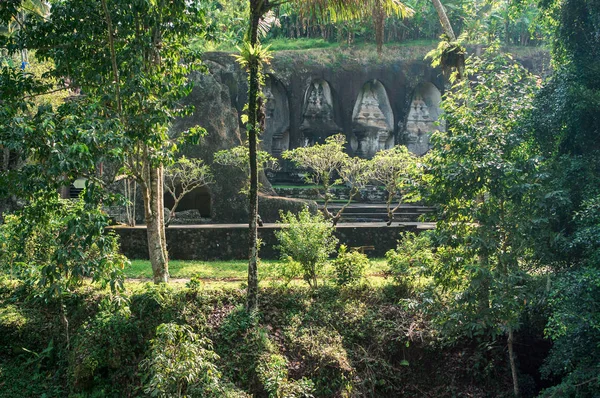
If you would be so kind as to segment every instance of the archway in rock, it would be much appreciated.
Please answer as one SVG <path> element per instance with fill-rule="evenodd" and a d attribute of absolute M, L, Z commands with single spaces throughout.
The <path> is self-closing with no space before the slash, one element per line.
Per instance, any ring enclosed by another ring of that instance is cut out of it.
<path fill-rule="evenodd" d="M 211 218 L 211 194 L 208 187 L 204 186 L 204 187 L 197 188 L 183 197 L 176 210 L 176 223 L 193 224 L 200 221 L 200 217 L 205 218 Z M 164 198 L 164 203 L 166 208 L 171 209 L 174 203 L 172 196 L 168 193 L 165 193 Z"/>
<path fill-rule="evenodd" d="M 419 156 L 424 155 L 430 148 L 430 136 L 433 131 L 442 131 L 446 128 L 438 123 L 442 113 L 441 104 L 441 93 L 435 85 L 429 82 L 418 84 L 413 94 L 405 126 L 404 127 L 402 136 L 404 142 L 410 151 Z"/>
<path fill-rule="evenodd" d="M 286 90 L 282 83 L 273 76 L 268 75 L 265 83 L 264 94 L 266 98 L 266 119 L 265 128 L 261 145 L 262 149 L 270 153 L 276 157 L 280 157 L 281 153 L 289 148 L 289 132 L 290 120 L 289 103 Z"/>
<path fill-rule="evenodd" d="M 300 130 L 304 137 L 305 145 L 323 142 L 325 138 L 343 130 L 335 123 L 335 118 L 334 95 L 328 82 L 322 79 L 315 79 L 310 82 L 305 92 L 302 110 L 302 121 L 300 126 Z"/>
<path fill-rule="evenodd" d="M 394 116 L 386 90 L 382 83 L 377 80 L 373 80 L 364 84 L 359 94 L 354 106 L 352 120 L 352 131 L 353 135 L 350 140 L 352 148 L 356 155 L 365 158 L 372 158 L 377 151 L 390 148 L 394 143 L 393 131 L 394 121 Z"/>

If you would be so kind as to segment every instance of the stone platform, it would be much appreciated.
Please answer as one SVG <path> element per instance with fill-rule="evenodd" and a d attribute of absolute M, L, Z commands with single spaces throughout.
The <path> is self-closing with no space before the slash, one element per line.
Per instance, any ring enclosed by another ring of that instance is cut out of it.
<path fill-rule="evenodd" d="M 248 259 L 248 224 L 204 224 L 202 225 L 175 225 L 168 227 L 166 231 L 169 254 L 171 260 L 225 260 Z M 336 234 L 340 242 L 350 247 L 373 246 L 374 249 L 364 252 L 371 257 L 383 257 L 388 250 L 395 248 L 401 233 L 409 231 L 418 233 L 422 231 L 435 228 L 435 223 L 410 222 L 394 223 L 389 227 L 383 222 L 362 222 L 358 223 L 346 222 L 337 225 Z M 129 227 L 123 226 L 110 227 L 120 238 L 121 252 L 131 259 L 148 259 L 146 226 Z M 260 252 L 260 257 L 264 259 L 279 259 L 279 253 L 275 248 L 278 242 L 273 232 L 283 227 L 281 224 L 266 224 L 259 228 L 259 237 L 264 244 Z"/>

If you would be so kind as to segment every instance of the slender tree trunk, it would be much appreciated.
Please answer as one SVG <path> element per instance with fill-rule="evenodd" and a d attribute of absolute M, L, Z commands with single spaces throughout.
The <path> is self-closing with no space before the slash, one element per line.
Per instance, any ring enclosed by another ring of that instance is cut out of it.
<path fill-rule="evenodd" d="M 510 363 L 513 382 L 514 394 L 517 398 L 520 394 L 516 366 L 513 346 L 514 336 L 513 328 L 509 328 L 508 335 L 508 339 L 507 344 L 508 342 L 509 359 Z"/>
<path fill-rule="evenodd" d="M 248 140 L 249 150 L 250 172 L 249 213 L 249 254 L 248 277 L 248 287 L 246 308 L 249 312 L 255 310 L 258 306 L 258 272 L 257 268 L 258 258 L 257 236 L 258 198 L 258 178 L 257 155 L 257 145 L 259 104 L 259 60 L 253 55 L 249 61 L 249 85 L 248 108 Z M 258 25 L 261 14 L 261 0 L 250 0 L 250 17 L 251 19 L 249 37 L 250 43 L 254 48 L 258 43 Z"/>
<path fill-rule="evenodd" d="M 162 250 L 164 254 L 165 262 L 165 278 L 169 279 L 168 278 L 168 254 L 166 236 L 165 224 L 164 211 L 165 207 L 164 202 L 164 166 L 161 164 L 158 168 L 157 190 L 158 212 L 160 222 L 159 223 L 159 230 L 161 234 L 161 238 Z"/>
<path fill-rule="evenodd" d="M 163 198 L 159 195 L 162 191 L 161 167 L 154 167 L 148 164 L 145 168 L 145 173 L 144 183 L 140 184 L 143 193 L 147 234 L 149 257 L 153 272 L 153 279 L 156 284 L 168 282 L 168 259 L 165 239 Z"/>
<path fill-rule="evenodd" d="M 453 30 L 444 8 L 440 0 L 431 0 L 437 13 L 441 24 L 445 34 L 450 38 L 450 41 L 456 41 L 456 37 Z"/>
<path fill-rule="evenodd" d="M 483 254 L 479 256 L 480 266 L 485 274 L 482 278 L 479 284 L 479 288 L 477 293 L 478 301 L 478 306 L 479 312 L 485 312 L 489 310 L 490 306 L 490 281 L 488 271 L 489 273 L 489 259 L 487 254 Z"/>
<path fill-rule="evenodd" d="M 2 148 L 2 170 L 4 171 L 8 171 L 9 167 L 10 155 L 10 150 L 7 148 Z"/>

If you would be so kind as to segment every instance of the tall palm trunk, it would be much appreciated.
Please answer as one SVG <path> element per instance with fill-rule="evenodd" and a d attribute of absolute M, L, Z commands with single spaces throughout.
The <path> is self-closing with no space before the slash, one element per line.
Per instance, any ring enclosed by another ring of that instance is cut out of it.
<path fill-rule="evenodd" d="M 444 8 L 440 0 L 431 0 L 437 13 L 441 24 L 445 34 L 449 37 L 450 41 L 456 41 L 456 37 L 452 27 L 446 13 Z"/>
<path fill-rule="evenodd" d="M 258 180 L 257 147 L 258 124 L 260 83 L 259 80 L 259 64 L 260 60 L 255 56 L 251 56 L 248 63 L 249 78 L 248 119 L 248 140 L 249 150 L 250 172 L 249 213 L 249 254 L 248 277 L 248 287 L 246 308 L 249 312 L 255 310 L 258 305 L 258 272 L 257 268 L 258 258 L 257 236 L 258 198 Z M 262 11 L 263 0 L 250 0 L 250 26 L 249 37 L 250 45 L 254 48 L 258 43 L 258 26 Z"/>

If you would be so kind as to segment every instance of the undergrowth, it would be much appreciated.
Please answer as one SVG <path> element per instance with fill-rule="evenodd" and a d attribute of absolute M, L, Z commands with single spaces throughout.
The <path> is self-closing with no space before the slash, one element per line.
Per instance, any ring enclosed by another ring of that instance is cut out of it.
<path fill-rule="evenodd" d="M 510 376 L 502 353 L 492 361 L 476 347 L 466 343 L 450 348 L 440 345 L 435 332 L 419 312 L 406 305 L 401 292 L 394 285 L 372 286 L 361 284 L 346 287 L 326 286 L 315 289 L 300 287 L 273 287 L 260 290 L 260 312 L 249 314 L 244 310 L 245 290 L 206 290 L 198 283 L 176 290 L 168 286 L 148 285 L 119 297 L 112 297 L 106 292 L 89 288 L 80 290 L 67 304 L 69 340 L 61 323 L 59 306 L 28 301 L 21 285 L 4 281 L 0 288 L 0 397 L 31 396 L 60 397 L 109 397 L 144 396 L 160 389 L 163 374 L 174 376 L 170 389 L 187 392 L 188 396 L 270 397 L 413 396 L 499 396 L 510 389 Z M 186 368 L 171 370 L 164 364 L 177 363 L 182 355 L 190 367 L 197 367 L 202 373 Z M 475 366 L 486 368 L 485 377 L 475 378 L 472 373 Z"/>

